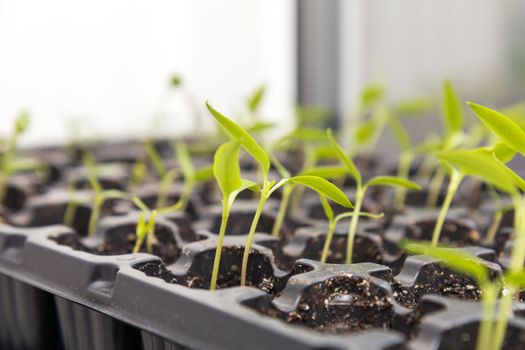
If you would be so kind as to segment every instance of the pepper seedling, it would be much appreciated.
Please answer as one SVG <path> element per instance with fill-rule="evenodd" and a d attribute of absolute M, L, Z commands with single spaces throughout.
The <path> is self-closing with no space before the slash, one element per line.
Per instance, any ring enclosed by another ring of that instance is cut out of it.
<path fill-rule="evenodd" d="M 499 112 L 483 106 L 469 102 L 468 104 L 477 116 L 488 129 L 497 136 L 506 146 L 523 155 L 525 154 L 525 131 L 515 122 L 510 118 Z M 509 274 L 516 274 L 522 271 L 525 260 L 525 196 L 517 191 L 511 193 L 514 209 L 515 242 L 511 254 L 510 265 L 508 268 Z M 512 298 L 518 290 L 519 285 L 512 285 L 508 289 L 508 293 L 503 295 L 499 311 L 498 323 L 496 327 L 494 338 L 497 345 L 502 346 L 507 322 L 506 319 L 511 310 Z M 499 165 L 500 169 L 510 177 L 512 181 L 521 191 L 525 191 L 525 181 L 503 163 L 507 160 L 497 154 L 494 158 Z M 484 169 L 486 172 L 490 169 Z"/>
<path fill-rule="evenodd" d="M 446 80 L 443 84 L 442 91 L 442 115 L 444 127 L 444 135 L 439 146 L 435 151 L 444 151 L 456 148 L 465 139 L 462 131 L 464 123 L 463 110 L 459 97 L 450 81 Z M 435 207 L 437 203 L 442 186 L 448 171 L 447 167 L 439 166 L 436 171 L 430 182 L 430 187 L 427 198 L 427 207 Z M 453 190 L 454 186 L 458 185 L 456 175 L 453 179 L 454 174 L 452 172 L 447 193 Z"/>
<path fill-rule="evenodd" d="M 242 148 L 252 156 L 259 165 L 263 175 L 262 186 L 258 187 L 260 195 L 258 205 L 251 224 L 246 243 L 242 260 L 241 277 L 241 285 L 246 286 L 246 280 L 248 260 L 255 231 L 264 206 L 266 202 L 275 191 L 287 183 L 299 184 L 308 187 L 313 190 L 346 207 L 352 207 L 351 203 L 343 192 L 334 185 L 324 179 L 317 176 L 297 176 L 281 179 L 278 183 L 269 180 L 270 161 L 269 157 L 260 145 L 240 126 L 216 110 L 206 101 L 207 108 L 219 124 L 232 140 L 237 142 Z"/>
<path fill-rule="evenodd" d="M 239 162 L 239 158 L 240 144 L 236 141 L 230 141 L 220 146 L 217 150 L 214 156 L 213 173 L 215 177 L 222 195 L 222 210 L 221 221 L 217 243 L 210 285 L 210 290 L 215 290 L 217 285 L 222 249 L 223 242 L 226 232 L 227 225 L 231 208 L 238 194 L 244 190 L 249 189 L 255 189 L 259 186 L 252 181 L 246 180 L 241 178 L 241 174 Z"/>
<path fill-rule="evenodd" d="M 91 188 L 94 193 L 94 198 L 88 226 L 88 235 L 91 236 L 95 234 L 102 207 L 108 199 L 115 199 L 130 200 L 132 196 L 125 192 L 117 190 L 104 190 L 97 177 L 97 167 L 93 155 L 88 152 L 84 152 L 83 157 L 83 162 L 88 174 L 88 180 Z"/>
<path fill-rule="evenodd" d="M 1 144 L 0 161 L 0 203 L 2 203 L 5 197 L 8 182 L 10 175 L 17 169 L 14 165 L 19 137 L 26 131 L 29 125 L 29 117 L 27 113 L 23 112 L 16 118 L 11 135 Z"/>
<path fill-rule="evenodd" d="M 352 177 L 356 182 L 356 192 L 355 205 L 352 218 L 349 226 L 347 242 L 346 257 L 346 263 L 349 264 L 352 262 L 353 246 L 357 227 L 358 219 L 360 215 L 364 197 L 368 188 L 375 186 L 400 186 L 414 190 L 419 190 L 421 186 L 406 179 L 393 176 L 376 176 L 364 183 L 363 182 L 362 176 L 354 162 L 352 160 L 334 138 L 330 130 L 327 130 L 327 136 L 330 144 L 346 171 L 348 175 Z"/>
<path fill-rule="evenodd" d="M 172 169 L 168 170 L 162 158 L 154 145 L 150 140 L 145 143 L 145 148 L 152 165 L 160 179 L 160 181 L 156 207 L 163 207 L 166 205 L 169 195 L 169 188 L 174 181 L 178 178 L 180 174 L 178 169 Z"/>

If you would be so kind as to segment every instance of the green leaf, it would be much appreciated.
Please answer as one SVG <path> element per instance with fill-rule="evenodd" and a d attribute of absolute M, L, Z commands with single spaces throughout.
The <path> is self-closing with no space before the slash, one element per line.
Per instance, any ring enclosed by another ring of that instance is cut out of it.
<path fill-rule="evenodd" d="M 422 188 L 418 184 L 403 178 L 392 176 L 376 176 L 369 180 L 366 184 L 367 187 L 376 186 L 387 186 L 402 187 L 413 190 L 419 190 Z"/>
<path fill-rule="evenodd" d="M 508 193 L 515 193 L 516 189 L 513 181 L 506 170 L 503 163 L 499 164 L 489 151 L 479 148 L 481 149 L 467 150 L 460 150 L 444 151 L 437 154 L 438 159 L 445 161 L 459 170 L 463 174 L 468 175 L 472 175 L 480 177 L 485 181 L 494 186 Z"/>
<path fill-rule="evenodd" d="M 213 173 L 216 179 L 220 189 L 224 197 L 228 197 L 242 185 L 239 161 L 239 154 L 240 146 L 238 142 L 234 141 L 230 141 L 220 146 L 215 153 L 213 167 Z"/>
<path fill-rule="evenodd" d="M 250 190 L 256 192 L 260 192 L 260 188 L 258 184 L 250 180 L 242 179 L 240 184 L 238 188 L 237 188 L 228 195 L 228 205 L 231 207 L 235 199 L 239 193 L 245 190 Z"/>
<path fill-rule="evenodd" d="M 493 147 L 489 149 L 490 152 L 496 154 L 494 155 L 504 163 L 508 163 L 509 162 L 513 159 L 517 152 L 513 149 L 507 146 L 507 144 L 503 142 L 497 142 Z"/>
<path fill-rule="evenodd" d="M 333 210 L 328 202 L 328 201 L 325 196 L 321 195 L 319 195 L 320 199 L 325 215 L 330 223 L 334 220 L 334 214 Z"/>
<path fill-rule="evenodd" d="M 265 85 L 261 85 L 260 87 L 255 90 L 253 94 L 249 97 L 247 102 L 248 108 L 252 113 L 256 113 L 264 96 L 266 91 L 266 87 Z"/>
<path fill-rule="evenodd" d="M 208 109 L 224 130 L 232 139 L 237 141 L 260 165 L 266 177 L 268 176 L 270 165 L 270 161 L 268 156 L 259 144 L 240 126 L 216 110 L 206 101 L 206 105 Z"/>
<path fill-rule="evenodd" d="M 150 210 L 144 202 L 137 196 L 133 196 L 132 198 L 132 202 L 143 212 L 148 213 L 150 212 Z"/>
<path fill-rule="evenodd" d="M 446 131 L 446 135 L 449 136 L 461 131 L 463 124 L 463 115 L 462 106 L 459 98 L 455 91 L 451 82 L 446 80 L 443 86 L 443 114 L 445 121 Z"/>
<path fill-rule="evenodd" d="M 21 112 L 17 118 L 16 118 L 14 127 L 16 135 L 17 134 L 21 134 L 26 131 L 29 125 L 30 121 L 29 114 L 26 112 Z"/>
<path fill-rule="evenodd" d="M 403 151 L 408 150 L 411 146 L 411 142 L 410 137 L 400 122 L 396 117 L 397 116 L 392 116 L 389 120 L 389 124 L 393 135 L 396 139 L 398 142 L 400 147 Z"/>
<path fill-rule="evenodd" d="M 377 125 L 374 120 L 369 120 L 359 124 L 355 133 L 355 137 L 357 145 L 362 145 L 368 142 L 372 137 L 375 133 L 377 129 Z"/>
<path fill-rule="evenodd" d="M 468 102 L 469 105 L 474 112 L 487 128 L 500 137 L 500 139 L 513 149 L 522 154 L 525 154 L 525 133 L 522 128 L 509 118 L 502 114 L 494 110 L 477 104 Z"/>
<path fill-rule="evenodd" d="M 361 175 L 358 169 L 355 164 L 342 148 L 336 141 L 333 136 L 331 130 L 327 130 L 327 136 L 330 144 L 336 153 L 339 159 L 346 167 L 349 174 L 355 179 L 359 186 L 361 185 L 362 179 Z"/>
<path fill-rule="evenodd" d="M 331 179 L 344 177 L 348 175 L 348 171 L 346 166 L 320 166 L 312 168 L 301 171 L 300 175 L 305 175 L 318 176 L 327 179 Z"/>
<path fill-rule="evenodd" d="M 525 180 L 522 178 L 511 169 L 507 166 L 498 158 L 497 158 L 495 154 L 493 154 L 493 158 L 500 168 L 504 170 L 505 172 L 510 178 L 514 184 L 516 186 L 523 191 L 525 191 Z M 508 193 L 512 193 L 514 192 L 510 192 Z"/>
<path fill-rule="evenodd" d="M 148 230 L 147 229 L 144 212 L 140 212 L 139 217 L 136 228 L 136 232 L 137 240 L 142 240 L 144 239 L 146 235 Z"/>
<path fill-rule="evenodd" d="M 175 148 L 178 162 L 185 180 L 190 181 L 194 180 L 195 176 L 195 169 L 191 160 L 191 156 L 185 143 L 179 140 L 176 144 Z"/>
<path fill-rule="evenodd" d="M 286 179 L 291 183 L 300 184 L 309 188 L 324 196 L 341 205 L 349 208 L 353 208 L 352 204 L 347 197 L 339 188 L 328 181 L 318 176 L 313 176 L 301 175 Z"/>
<path fill-rule="evenodd" d="M 87 152 L 84 152 L 82 157 L 84 166 L 86 168 L 88 175 L 88 180 L 90 184 L 91 187 L 95 193 L 100 193 L 103 189 L 97 177 L 96 163 L 94 157 L 91 153 L 86 151 Z"/>
<path fill-rule="evenodd" d="M 213 171 L 213 167 L 214 166 L 210 165 L 196 170 L 195 175 L 195 181 L 200 182 L 208 181 L 210 179 L 214 176 Z"/>
<path fill-rule="evenodd" d="M 384 86 L 380 84 L 371 84 L 364 87 L 361 93 L 360 100 L 360 111 L 365 112 L 373 107 L 384 99 L 386 92 Z"/>
<path fill-rule="evenodd" d="M 416 116 L 420 116 L 434 107 L 434 100 L 429 97 L 420 97 L 412 100 L 400 103 L 394 106 L 394 114 L 398 115 L 401 117 Z"/>
<path fill-rule="evenodd" d="M 285 137 L 302 141 L 325 141 L 325 139 L 326 135 L 324 130 L 313 128 L 297 128 L 287 135 Z"/>
<path fill-rule="evenodd" d="M 514 286 L 520 288 L 520 289 L 525 288 L 525 271 L 522 271 L 518 272 L 508 272 L 506 273 L 504 278 L 506 286 L 507 285 L 509 285 Z"/>
<path fill-rule="evenodd" d="M 166 167 L 163 162 L 162 158 L 155 147 L 152 141 L 146 141 L 145 144 L 146 153 L 147 153 L 153 166 L 159 177 L 162 177 L 167 171 Z"/>
<path fill-rule="evenodd" d="M 458 249 L 450 248 L 433 247 L 429 244 L 416 243 L 406 240 L 401 243 L 401 247 L 408 252 L 412 254 L 420 254 L 432 257 L 440 260 L 451 268 L 461 273 L 467 274 L 479 283 L 486 281 L 488 278 L 488 270 L 484 263 L 484 261 L 471 254 L 465 252 Z"/>

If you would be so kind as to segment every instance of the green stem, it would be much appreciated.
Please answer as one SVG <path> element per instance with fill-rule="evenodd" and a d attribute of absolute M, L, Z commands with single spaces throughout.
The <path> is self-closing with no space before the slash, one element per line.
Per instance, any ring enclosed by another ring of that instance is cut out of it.
<path fill-rule="evenodd" d="M 272 229 L 272 236 L 276 237 L 280 237 L 280 233 L 287 211 L 289 202 L 292 191 L 293 186 L 286 184 L 283 188 L 282 198 L 277 216 Z"/>
<path fill-rule="evenodd" d="M 230 208 L 228 202 L 228 198 L 224 198 L 223 203 L 222 218 L 219 233 L 215 254 L 210 286 L 210 290 L 216 290 L 217 283 L 219 272 L 220 262 L 223 242 L 226 231 L 229 216 Z"/>
<path fill-rule="evenodd" d="M 427 183 L 435 167 L 435 161 L 431 156 L 427 155 L 424 159 L 417 172 L 415 176 L 418 182 L 423 183 Z"/>
<path fill-rule="evenodd" d="M 516 233 L 516 237 L 511 255 L 511 261 L 508 270 L 509 273 L 517 273 L 522 271 L 525 258 L 525 220 L 523 216 L 525 213 L 525 198 L 516 195 L 513 199 L 515 211 L 514 215 L 515 219 L 514 225 Z M 503 344 L 506 332 L 509 317 L 512 311 L 512 298 L 518 290 L 518 288 L 511 285 L 501 299 L 494 336 L 493 349 L 500 349 Z"/>
<path fill-rule="evenodd" d="M 482 294 L 482 318 L 478 333 L 476 346 L 476 350 L 491 350 L 490 344 L 493 339 L 493 327 L 494 315 L 497 298 L 497 291 L 495 286 L 485 282 L 486 286 L 481 286 Z"/>
<path fill-rule="evenodd" d="M 65 212 L 64 217 L 64 222 L 63 220 L 64 225 L 71 227 L 73 226 L 76 210 L 78 206 L 78 202 L 76 200 L 72 199 L 68 202 Z"/>
<path fill-rule="evenodd" d="M 446 173 L 445 172 L 442 168 L 439 168 L 435 174 L 430 184 L 430 188 L 428 193 L 426 205 L 428 207 L 436 207 L 439 197 L 441 190 L 442 185 L 445 178 Z"/>
<path fill-rule="evenodd" d="M 172 183 L 174 182 L 178 175 L 177 171 L 173 170 L 170 170 L 163 175 L 161 179 L 158 196 L 156 204 L 156 208 L 163 208 L 165 207 L 168 200 L 169 194 L 169 189 Z"/>
<path fill-rule="evenodd" d="M 404 179 L 408 179 L 409 176 L 410 166 L 413 160 L 413 153 L 410 150 L 404 151 L 400 158 L 400 160 L 398 168 L 398 172 L 397 176 Z M 396 188 L 395 196 L 394 201 L 394 207 L 398 210 L 403 209 L 406 197 L 407 189 L 401 186 Z"/>
<path fill-rule="evenodd" d="M 350 223 L 348 234 L 346 252 L 346 264 L 351 264 L 352 262 L 354 241 L 357 228 L 357 225 L 360 214 L 362 203 L 366 191 L 366 187 L 358 188 L 356 196 L 356 200 L 354 209 L 352 219 Z"/>
<path fill-rule="evenodd" d="M 252 221 L 250 229 L 245 247 L 242 260 L 241 277 L 241 286 L 246 286 L 246 279 L 247 275 L 248 261 L 252 244 L 254 234 L 255 234 L 258 222 L 262 213 L 262 210 L 267 199 L 267 190 L 263 189 L 260 196 L 259 203 Z"/>
<path fill-rule="evenodd" d="M 153 210 L 150 216 L 148 224 L 150 228 L 147 234 L 146 242 L 147 252 L 151 254 L 153 253 L 153 249 L 155 234 L 155 229 L 156 219 L 158 214 L 157 210 Z"/>
<path fill-rule="evenodd" d="M 326 239 L 324 244 L 320 262 L 321 261 L 322 263 L 326 263 L 327 258 L 329 251 L 331 243 L 335 229 L 335 221 L 331 221 L 329 224 L 329 228 Z"/>
<path fill-rule="evenodd" d="M 88 228 L 88 236 L 93 236 L 96 232 L 97 225 L 100 214 L 101 208 L 104 202 L 105 198 L 102 194 L 99 193 L 95 195 L 95 198 L 90 218 Z"/>
<path fill-rule="evenodd" d="M 497 232 L 499 228 L 501 221 L 503 217 L 503 212 L 502 210 L 498 210 L 494 215 L 493 221 L 487 231 L 486 237 L 486 241 L 489 243 L 493 243 Z"/>
<path fill-rule="evenodd" d="M 440 211 L 433 233 L 432 238 L 432 246 L 437 246 L 445 219 L 455 194 L 459 185 L 463 178 L 462 174 L 456 170 L 452 170 L 450 181 L 445 199 Z"/>

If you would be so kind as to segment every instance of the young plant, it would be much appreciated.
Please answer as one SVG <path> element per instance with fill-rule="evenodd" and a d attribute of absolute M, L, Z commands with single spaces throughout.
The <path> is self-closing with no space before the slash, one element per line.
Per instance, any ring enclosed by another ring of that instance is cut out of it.
<path fill-rule="evenodd" d="M 101 212 L 101 210 L 105 202 L 110 199 L 115 199 L 130 200 L 131 196 L 127 193 L 117 190 L 104 190 L 97 177 L 97 167 L 93 156 L 91 153 L 85 152 L 83 155 L 83 162 L 88 174 L 88 180 L 92 190 L 94 193 L 94 198 L 88 226 L 88 236 L 93 236 L 96 232 L 97 226 Z"/>
<path fill-rule="evenodd" d="M 489 273 L 487 268 L 480 259 L 472 255 L 456 249 L 435 247 L 423 244 L 406 241 L 401 245 L 405 250 L 411 254 L 421 254 L 438 259 L 452 269 L 469 276 L 474 279 L 480 289 L 481 293 L 482 309 L 482 319 L 479 328 L 476 346 L 476 350 L 500 350 L 500 345 L 497 341 L 495 335 L 494 318 L 498 294 L 501 288 L 501 280 L 490 281 Z"/>
<path fill-rule="evenodd" d="M 460 100 L 451 82 L 446 80 L 443 85 L 442 110 L 443 122 L 445 129 L 441 144 L 438 151 L 444 151 L 452 149 L 456 147 L 460 144 L 463 137 L 462 129 L 464 122 L 463 111 Z M 427 199 L 427 207 L 435 207 L 437 203 L 443 182 L 448 171 L 447 167 L 439 166 L 438 167 L 430 183 L 430 188 Z M 447 192 L 447 194 L 455 191 L 459 185 L 457 175 L 452 172 Z"/>
<path fill-rule="evenodd" d="M 8 181 L 12 173 L 18 169 L 14 166 L 18 141 L 19 137 L 27 130 L 29 123 L 29 117 L 27 113 L 22 113 L 16 118 L 12 133 L 1 145 L 0 154 L 0 203 L 4 202 Z"/>
<path fill-rule="evenodd" d="M 275 191 L 287 183 L 298 184 L 308 187 L 313 190 L 346 207 L 352 207 L 352 205 L 346 196 L 337 187 L 326 180 L 317 176 L 297 176 L 281 179 L 278 183 L 269 180 L 270 158 L 259 144 L 243 129 L 237 124 L 217 111 L 206 102 L 207 108 L 220 125 L 232 140 L 238 143 L 247 152 L 254 158 L 259 165 L 263 176 L 262 184 L 258 188 L 260 195 L 258 205 L 251 224 L 243 256 L 241 272 L 241 285 L 246 286 L 246 280 L 248 261 L 254 235 L 264 206 L 266 202 Z"/>
<path fill-rule="evenodd" d="M 159 215 L 159 210 L 152 210 L 146 206 L 141 199 L 137 197 L 133 197 L 132 200 L 135 205 L 140 209 L 139 219 L 136 228 L 136 241 L 132 252 L 135 253 L 139 252 L 145 238 L 147 238 L 146 243 L 146 248 L 148 253 L 153 253 L 153 248 L 155 233 L 155 228 L 157 216 Z M 146 217 L 148 217 L 148 221 L 146 223 Z"/>
<path fill-rule="evenodd" d="M 525 131 L 510 118 L 496 111 L 486 107 L 469 102 L 470 107 L 486 127 L 499 137 L 504 144 L 515 152 L 525 155 Z M 516 274 L 522 271 L 525 260 L 525 196 L 516 191 L 511 193 L 514 207 L 514 213 L 515 241 L 511 255 L 510 265 L 507 271 L 511 274 Z M 508 289 L 508 293 L 503 295 L 499 311 L 498 322 L 495 332 L 495 341 L 498 346 L 502 346 L 507 324 L 507 318 L 511 309 L 512 299 L 518 290 L 519 285 L 511 285 Z M 505 172 L 519 189 L 525 190 L 525 181 L 503 163 L 507 160 L 502 157 L 497 155 L 494 158 L 499 165 L 500 169 Z M 505 154 L 508 160 L 508 154 Z"/>
<path fill-rule="evenodd" d="M 162 158 L 151 141 L 147 141 L 145 144 L 145 148 L 152 165 L 160 179 L 159 191 L 158 194 L 156 208 L 165 207 L 169 196 L 169 188 L 174 181 L 180 176 L 178 169 L 172 169 L 168 170 L 164 163 Z"/>
<path fill-rule="evenodd" d="M 335 216 L 333 210 L 330 205 L 328 201 L 324 196 L 320 195 L 320 198 L 324 212 L 328 220 L 329 227 L 325 243 L 324 244 L 320 261 L 325 264 L 326 262 L 334 232 L 337 225 L 341 220 L 354 216 L 355 214 L 353 211 L 342 213 Z M 375 214 L 362 212 L 358 215 L 365 217 L 376 219 L 383 217 L 383 214 Z"/>
<path fill-rule="evenodd" d="M 355 164 L 333 137 L 331 131 L 327 130 L 327 136 L 330 144 L 342 164 L 345 168 L 347 175 L 351 176 L 356 182 L 356 192 L 355 205 L 352 218 L 349 226 L 347 242 L 346 259 L 346 263 L 349 264 L 352 262 L 353 246 L 359 217 L 365 194 L 368 188 L 375 186 L 400 186 L 414 190 L 419 190 L 420 186 L 406 179 L 392 176 L 376 176 L 364 183 L 363 182 L 362 176 Z"/>
<path fill-rule="evenodd" d="M 230 141 L 220 146 L 215 153 L 213 167 L 213 173 L 217 181 L 220 190 L 222 194 L 222 215 L 212 273 L 210 286 L 210 290 L 215 290 L 217 285 L 223 241 L 226 231 L 230 210 L 237 195 L 245 189 L 252 189 L 257 187 L 256 183 L 241 178 L 241 173 L 239 163 L 239 156 L 240 144 L 236 141 Z"/>

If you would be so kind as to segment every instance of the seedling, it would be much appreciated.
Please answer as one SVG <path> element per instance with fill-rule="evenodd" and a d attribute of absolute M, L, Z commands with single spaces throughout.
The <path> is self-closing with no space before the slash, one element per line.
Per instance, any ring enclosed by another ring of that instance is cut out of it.
<path fill-rule="evenodd" d="M 323 249 L 320 262 L 325 263 L 328 255 L 331 243 L 335 229 L 339 221 L 354 216 L 355 214 L 353 211 L 342 213 L 335 216 L 333 211 L 328 201 L 324 196 L 320 195 L 320 198 L 324 212 L 328 220 L 329 227 L 325 243 Z M 375 214 L 362 212 L 358 215 L 365 217 L 376 219 L 382 218 L 385 215 L 381 214 Z"/>
<path fill-rule="evenodd" d="M 1 145 L 0 160 L 0 203 L 2 203 L 5 197 L 7 187 L 7 183 L 11 174 L 17 170 L 15 166 L 14 166 L 17 147 L 19 137 L 27 130 L 29 123 L 29 117 L 27 113 L 21 113 L 15 121 L 12 133 Z"/>
<path fill-rule="evenodd" d="M 144 202 L 137 197 L 133 197 L 132 200 L 135 205 L 140 209 L 139 219 L 136 228 L 136 241 L 132 252 L 135 253 L 139 252 L 145 238 L 147 237 L 146 244 L 148 253 L 153 253 L 153 245 L 155 233 L 155 228 L 157 216 L 159 215 L 159 210 L 152 210 L 146 206 Z M 146 217 L 149 219 L 146 222 Z"/>
<path fill-rule="evenodd" d="M 410 189 L 419 190 L 420 186 L 406 179 L 392 176 L 376 176 L 364 183 L 363 182 L 362 176 L 355 164 L 333 137 L 331 131 L 327 130 L 327 136 L 330 144 L 345 169 L 348 175 L 352 177 L 356 182 L 356 194 L 355 205 L 352 218 L 349 226 L 347 242 L 346 257 L 346 263 L 349 264 L 352 262 L 353 246 L 357 227 L 358 219 L 360 215 L 364 197 L 368 188 L 375 186 L 401 186 Z"/>
<path fill-rule="evenodd" d="M 445 128 L 440 147 L 437 151 L 444 151 L 452 149 L 458 146 L 463 138 L 462 128 L 464 123 L 463 112 L 460 100 L 451 82 L 447 80 L 443 85 L 442 112 L 444 128 Z M 435 207 L 438 200 L 442 185 L 448 170 L 446 167 L 438 167 L 430 183 L 430 188 L 427 199 L 427 207 Z M 447 193 L 453 192 L 457 189 L 458 181 L 457 175 L 452 172 Z"/>
<path fill-rule="evenodd" d="M 168 170 L 164 163 L 164 162 L 154 145 L 150 140 L 145 143 L 145 148 L 152 165 L 160 179 L 159 190 L 158 194 L 156 208 L 165 207 L 169 196 L 169 188 L 174 181 L 180 176 L 178 169 L 172 169 Z"/>
<path fill-rule="evenodd" d="M 248 180 L 242 179 L 239 164 L 239 156 L 240 144 L 236 141 L 230 141 L 220 146 L 215 153 L 213 167 L 213 173 L 217 181 L 219 187 L 222 193 L 222 213 L 221 220 L 211 279 L 210 290 L 215 290 L 218 278 L 223 241 L 226 231 L 230 210 L 237 195 L 245 189 L 257 188 L 257 184 Z"/>
<path fill-rule="evenodd" d="M 504 144 L 515 152 L 525 155 L 525 131 L 511 119 L 503 114 L 489 108 L 479 105 L 473 103 L 469 103 L 470 107 L 487 128 L 497 135 Z M 522 271 L 525 259 L 525 218 L 523 214 L 525 211 L 525 196 L 514 189 L 514 192 L 506 192 L 512 195 L 515 214 L 514 219 L 515 233 L 516 237 L 508 270 L 510 274 L 516 274 Z M 509 313 L 511 308 L 512 298 L 518 290 L 518 286 L 513 285 L 509 288 L 509 292 L 502 297 L 501 305 L 499 311 L 499 321 L 495 333 L 495 341 L 498 346 L 501 346 L 504 337 L 506 325 L 506 318 Z M 520 190 L 525 190 L 525 181 L 503 163 L 510 157 L 506 152 L 505 156 L 497 155 L 494 157 L 500 168 Z M 485 169 L 485 171 L 491 171 L 494 169 Z"/>
<path fill-rule="evenodd" d="M 259 202 L 251 224 L 243 256 L 241 274 L 241 285 L 246 286 L 246 279 L 248 259 L 255 231 L 265 203 L 276 190 L 288 183 L 299 184 L 308 187 L 313 190 L 346 207 L 352 207 L 351 203 L 341 190 L 326 180 L 317 176 L 297 176 L 283 179 L 278 182 L 268 180 L 270 165 L 270 158 L 259 144 L 243 129 L 237 124 L 217 111 L 206 102 L 207 108 L 220 125 L 232 140 L 236 142 L 247 152 L 254 158 L 259 165 L 262 172 L 263 178 L 261 185 L 255 189 L 260 192 Z"/>
<path fill-rule="evenodd" d="M 91 214 L 88 226 L 88 235 L 91 236 L 95 234 L 102 207 L 108 199 L 117 199 L 130 200 L 131 196 L 123 191 L 113 190 L 104 190 L 97 177 L 97 167 L 93 156 L 91 153 L 85 152 L 83 155 L 83 162 L 88 174 L 88 180 L 94 194 L 94 197 Z"/>

